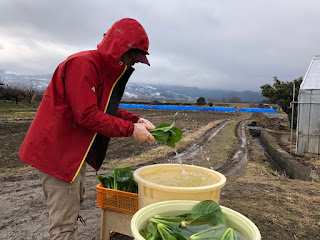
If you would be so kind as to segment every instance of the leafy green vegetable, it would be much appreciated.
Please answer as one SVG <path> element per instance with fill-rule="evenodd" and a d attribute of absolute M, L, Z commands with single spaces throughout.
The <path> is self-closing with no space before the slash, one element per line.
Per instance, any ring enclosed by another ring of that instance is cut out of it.
<path fill-rule="evenodd" d="M 202 224 L 204 225 L 193 226 L 189 225 L 188 224 L 186 228 L 181 227 L 181 231 L 178 233 L 181 235 L 185 238 L 189 239 L 191 235 L 192 235 L 196 233 L 200 232 L 207 229 L 211 227 L 211 226 L 207 224 Z"/>
<path fill-rule="evenodd" d="M 179 222 L 179 223 L 184 220 L 185 220 L 185 219 L 188 215 L 189 214 L 185 214 L 183 215 L 175 216 L 171 216 L 155 215 L 154 217 L 155 219 L 159 219 L 175 222 Z"/>
<path fill-rule="evenodd" d="M 237 240 L 238 238 L 234 229 L 230 228 L 228 228 L 224 233 L 222 236 L 220 240 Z"/>
<path fill-rule="evenodd" d="M 226 217 L 224 213 L 221 210 L 220 205 L 215 202 L 211 200 L 204 200 L 197 204 L 192 208 L 191 215 L 193 222 L 206 222 L 210 223 L 214 226 L 218 225 L 219 224 L 226 224 Z"/>
<path fill-rule="evenodd" d="M 106 188 L 118 190 L 127 192 L 138 193 L 138 185 L 136 181 L 134 179 L 132 171 L 133 171 L 130 167 L 126 167 L 121 169 L 113 168 L 111 172 L 109 172 L 107 176 L 98 176 L 98 178 L 102 185 Z"/>
<path fill-rule="evenodd" d="M 226 217 L 218 204 L 211 200 L 204 200 L 194 206 L 190 213 L 176 216 L 170 216 L 156 215 L 152 218 L 150 218 L 148 227 L 143 231 L 147 240 L 158 240 L 162 239 L 167 240 L 217 240 L 236 240 L 245 239 L 240 233 L 231 228 L 226 225 Z"/>
<path fill-rule="evenodd" d="M 176 240 L 176 239 L 173 235 L 173 233 L 171 229 L 165 225 L 161 223 L 158 223 L 157 225 L 157 229 L 160 234 L 162 239 L 167 240 Z"/>
<path fill-rule="evenodd" d="M 162 224 L 166 225 L 167 228 L 168 226 L 171 230 L 180 231 L 179 227 L 180 225 L 180 223 L 168 221 L 160 219 L 152 218 L 150 219 L 149 220 L 149 221 L 154 223 L 157 224 L 161 223 Z"/>
<path fill-rule="evenodd" d="M 147 228 L 147 232 L 146 237 L 147 240 L 155 240 L 160 238 L 160 235 L 157 229 L 157 224 L 156 224 L 152 222 L 150 222 Z"/>
<path fill-rule="evenodd" d="M 176 121 L 176 118 L 177 112 L 174 116 L 174 121 L 171 125 L 167 124 L 163 124 L 159 125 L 154 129 L 148 131 L 155 137 L 155 138 L 158 143 L 163 143 L 170 147 L 174 148 L 176 143 L 179 142 L 182 136 L 182 131 L 181 129 L 174 126 Z"/>
<path fill-rule="evenodd" d="M 215 226 L 211 227 L 208 229 L 201 231 L 190 236 L 190 240 L 220 240 L 221 238 L 221 236 L 223 236 L 225 232 L 228 227 L 225 225 L 217 225 L 219 226 Z"/>

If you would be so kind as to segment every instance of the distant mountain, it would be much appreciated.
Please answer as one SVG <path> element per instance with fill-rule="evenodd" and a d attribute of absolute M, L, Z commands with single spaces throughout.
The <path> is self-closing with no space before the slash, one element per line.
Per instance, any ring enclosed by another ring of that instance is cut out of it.
<path fill-rule="evenodd" d="M 167 100 L 184 101 L 195 101 L 196 98 L 193 97 L 183 93 L 184 92 L 178 92 L 174 90 L 173 92 L 173 88 L 169 86 L 157 86 L 140 84 L 132 83 L 127 83 L 123 98 L 126 99 L 139 99 L 154 100 L 163 101 Z"/>
<path fill-rule="evenodd" d="M 21 75 L 10 73 L 4 73 L 6 72 L 0 70 L 0 81 L 7 85 L 11 87 L 15 87 L 23 89 L 28 88 L 31 84 L 34 89 L 35 89 L 39 91 L 44 91 L 48 85 L 52 76 L 50 75 Z"/>
<path fill-rule="evenodd" d="M 260 92 L 247 91 L 243 91 L 239 92 L 240 91 L 216 90 L 202 89 L 194 87 L 175 86 L 161 85 L 154 85 L 155 88 L 160 92 L 169 92 L 174 91 L 174 93 L 188 96 L 194 100 L 195 100 L 199 97 L 203 97 L 208 100 L 208 99 L 212 99 L 216 101 L 227 101 L 231 98 L 236 97 L 240 98 L 243 102 L 261 102 L 262 98 L 262 96 Z M 166 97 L 170 98 L 170 95 Z"/>
<path fill-rule="evenodd" d="M 233 97 L 238 97 L 241 101 L 246 102 L 261 102 L 262 96 L 260 92 L 247 91 L 237 92 L 239 91 L 217 90 L 212 90 L 202 89 L 194 87 L 175 86 L 167 85 L 150 85 L 134 83 L 129 82 L 126 87 L 123 99 L 139 99 L 163 101 L 169 100 L 180 101 L 195 101 L 199 97 L 204 97 L 207 101 L 210 99 L 217 101 L 227 101 Z M 26 88 L 31 85 L 39 91 L 44 91 L 48 85 L 51 79 L 51 75 L 40 75 L 36 76 L 24 75 L 10 74 L 0 71 L 0 81 L 4 83 L 9 86 L 15 86 L 21 88 Z"/>

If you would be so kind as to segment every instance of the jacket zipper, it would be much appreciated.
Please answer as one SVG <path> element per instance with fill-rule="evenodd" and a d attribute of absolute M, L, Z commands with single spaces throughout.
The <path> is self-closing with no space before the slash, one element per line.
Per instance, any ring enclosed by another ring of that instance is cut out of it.
<path fill-rule="evenodd" d="M 96 132 L 93 137 L 89 146 L 84 157 L 83 158 L 81 163 L 76 173 L 71 182 L 71 183 L 74 182 L 74 181 L 78 174 L 83 164 L 90 149 L 94 141 L 97 134 L 97 132 Z M 123 71 L 113 85 L 109 95 L 107 103 L 105 108 L 104 113 L 106 113 L 107 108 L 109 104 L 110 99 L 115 86 L 119 80 L 123 75 L 127 69 L 127 66 L 125 65 L 124 71 Z"/>

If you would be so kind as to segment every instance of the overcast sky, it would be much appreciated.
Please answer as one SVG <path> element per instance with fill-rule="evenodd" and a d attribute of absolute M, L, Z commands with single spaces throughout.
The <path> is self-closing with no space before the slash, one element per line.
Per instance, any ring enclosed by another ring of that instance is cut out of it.
<path fill-rule="evenodd" d="M 152 67 L 142 64 L 135 64 L 136 70 L 129 82 L 155 84 L 171 84 L 198 87 L 208 89 L 249 90 L 260 91 L 260 86 L 266 83 L 272 84 L 274 75 L 283 81 L 291 81 L 305 74 L 313 56 L 320 54 L 320 0 L 314 0 L 177 0 L 129 0 L 125 1 L 97 0 L 0 0 L 0 70 L 25 74 L 52 74 L 58 64 L 70 55 L 79 51 L 94 49 L 102 39 L 103 34 L 118 20 L 128 17 L 138 20 L 144 27 L 149 37 L 149 60 Z"/>

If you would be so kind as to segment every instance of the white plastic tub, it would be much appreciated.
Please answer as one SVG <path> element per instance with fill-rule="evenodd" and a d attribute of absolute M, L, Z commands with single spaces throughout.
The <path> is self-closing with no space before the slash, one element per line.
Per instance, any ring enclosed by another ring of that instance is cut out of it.
<path fill-rule="evenodd" d="M 141 230 L 145 228 L 148 224 L 150 218 L 157 214 L 162 215 L 168 215 L 173 216 L 182 214 L 190 212 L 192 208 L 195 204 L 199 203 L 199 201 L 185 200 L 173 200 L 169 201 L 165 201 L 152 204 L 144 207 L 136 212 L 133 216 L 131 222 L 131 226 L 132 236 L 137 240 L 146 240 L 140 233 Z M 261 235 L 259 230 L 255 224 L 249 219 L 243 215 L 231 209 L 226 207 L 221 206 L 222 212 L 226 214 L 227 220 L 227 225 L 235 229 L 241 233 L 245 237 L 249 240 L 261 240 Z"/>

